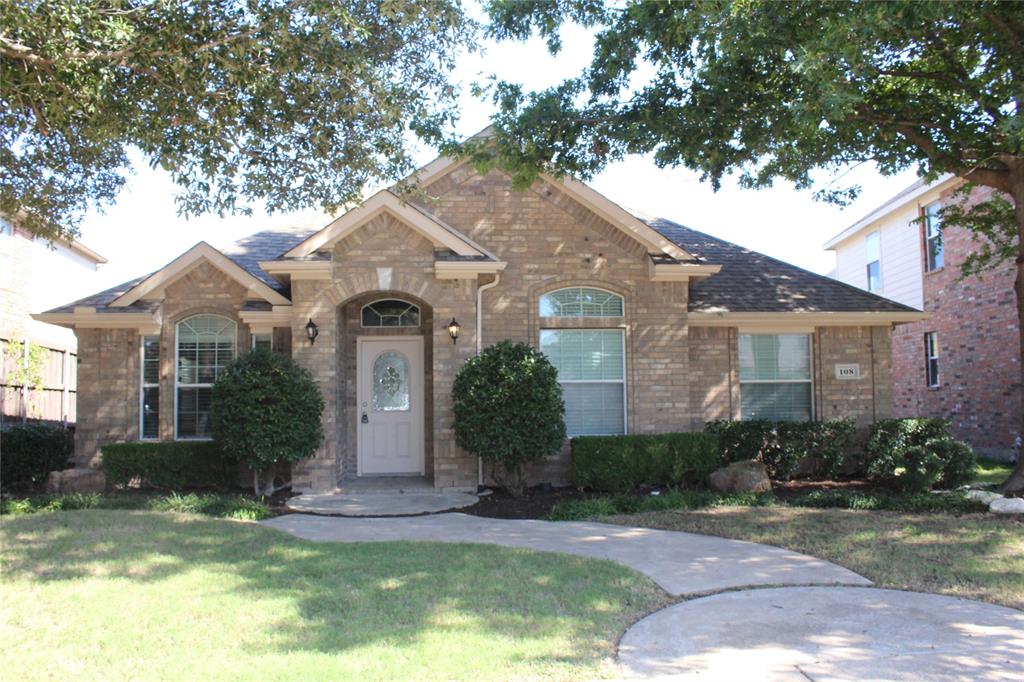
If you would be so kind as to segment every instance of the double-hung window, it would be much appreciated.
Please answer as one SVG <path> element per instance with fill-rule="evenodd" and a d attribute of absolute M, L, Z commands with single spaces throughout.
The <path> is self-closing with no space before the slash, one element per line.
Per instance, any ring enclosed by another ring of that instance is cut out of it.
<path fill-rule="evenodd" d="M 812 394 L 810 336 L 806 334 L 739 334 L 741 416 L 743 420 L 807 421 L 812 419 Z"/>
<path fill-rule="evenodd" d="M 866 259 L 867 289 L 872 292 L 876 292 L 881 289 L 880 246 L 880 233 L 876 231 L 868 235 L 865 240 Z"/>
<path fill-rule="evenodd" d="M 939 371 L 939 347 L 936 332 L 928 332 L 924 334 L 926 380 L 927 386 L 931 388 L 940 386 Z"/>
<path fill-rule="evenodd" d="M 143 336 L 141 346 L 141 376 L 140 399 L 140 438 L 146 440 L 159 438 L 159 428 L 158 424 L 159 412 L 159 336 Z"/>
<path fill-rule="evenodd" d="M 942 237 L 942 230 L 940 214 L 941 206 L 939 202 L 935 202 L 925 207 L 923 215 L 926 259 L 926 271 L 933 271 L 943 267 L 944 259 L 944 253 Z"/>
<path fill-rule="evenodd" d="M 547 328 L 540 331 L 540 348 L 557 370 L 566 410 L 565 420 L 567 435 L 616 435 L 626 433 L 625 352 L 625 333 L 621 327 L 598 328 Z M 555 291 L 540 297 L 540 315 L 545 318 L 620 318 L 625 314 L 622 296 L 599 289 L 578 287 Z"/>
<path fill-rule="evenodd" d="M 213 386 L 224 367 L 234 359 L 236 344 L 236 325 L 232 320 L 215 315 L 198 315 L 182 321 L 177 325 L 176 398 L 176 437 L 180 439 L 204 439 L 210 437 L 209 412 Z"/>

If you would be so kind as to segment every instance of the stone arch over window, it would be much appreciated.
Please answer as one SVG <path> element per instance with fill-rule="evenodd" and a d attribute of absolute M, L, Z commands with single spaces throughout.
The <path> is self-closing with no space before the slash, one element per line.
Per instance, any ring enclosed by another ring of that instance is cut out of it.
<path fill-rule="evenodd" d="M 419 327 L 421 322 L 420 309 L 418 305 L 404 300 L 393 298 L 387 298 L 374 301 L 361 307 L 361 327 L 366 328 L 405 327 Z"/>
<path fill-rule="evenodd" d="M 179 439 L 205 439 L 211 437 L 209 413 L 213 385 L 225 367 L 236 358 L 237 326 L 235 321 L 220 315 L 203 313 L 191 316 L 179 321 L 176 326 L 175 363 L 175 437 Z"/>
<path fill-rule="evenodd" d="M 609 290 L 588 286 L 563 287 L 540 295 L 540 317 L 594 318 L 625 317 L 624 297 Z"/>

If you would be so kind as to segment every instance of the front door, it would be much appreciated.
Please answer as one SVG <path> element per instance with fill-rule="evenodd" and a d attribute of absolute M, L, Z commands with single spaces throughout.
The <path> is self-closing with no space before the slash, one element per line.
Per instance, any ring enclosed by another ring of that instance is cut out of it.
<path fill-rule="evenodd" d="M 357 425 L 358 475 L 381 475 L 424 474 L 423 342 L 421 337 L 362 337 L 357 340 Z"/>

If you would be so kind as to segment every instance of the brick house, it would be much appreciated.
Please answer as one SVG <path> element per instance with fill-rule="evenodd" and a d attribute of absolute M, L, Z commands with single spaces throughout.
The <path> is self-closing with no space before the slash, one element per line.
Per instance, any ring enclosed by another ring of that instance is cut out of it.
<path fill-rule="evenodd" d="M 943 227 L 936 211 L 949 200 L 962 181 L 949 175 L 931 183 L 917 182 L 827 242 L 825 248 L 836 251 L 837 264 L 835 278 L 928 313 L 929 319 L 897 326 L 892 334 L 894 410 L 897 417 L 930 416 L 950 418 L 955 437 L 966 441 L 982 454 L 1004 459 L 1013 458 L 1020 435 L 1020 415 L 1024 413 L 1019 352 L 1019 331 L 1014 290 L 1015 268 L 1011 262 L 983 275 L 960 279 L 960 265 L 977 244 L 969 230 L 953 226 Z M 978 187 L 972 191 L 970 202 L 985 201 L 991 194 L 991 188 Z"/>
<path fill-rule="evenodd" d="M 0 423 L 36 419 L 75 422 L 75 370 L 76 338 L 68 329 L 33 320 L 31 313 L 48 308 L 65 299 L 69 290 L 87 291 L 96 286 L 97 269 L 107 260 L 77 240 L 51 243 L 34 237 L 17 226 L 16 222 L 0 218 Z M 25 386 L 17 381 L 18 370 L 34 345 L 42 351 L 38 370 L 41 385 L 37 388 Z M 61 277 L 54 277 L 53 272 L 61 272 Z"/>
<path fill-rule="evenodd" d="M 578 181 L 546 178 L 527 191 L 514 191 L 503 172 L 478 173 L 466 162 L 442 157 L 417 172 L 415 192 L 403 198 L 385 189 L 318 230 L 283 230 L 258 233 L 221 251 L 201 242 L 158 271 L 37 317 L 74 328 L 79 338 L 81 399 L 76 455 L 81 465 L 94 464 L 104 443 L 123 440 L 209 437 L 206 408 L 217 369 L 246 348 L 263 345 L 290 354 L 313 373 L 325 396 L 325 442 L 315 457 L 293 466 L 292 483 L 298 489 L 327 490 L 358 476 L 407 475 L 426 477 L 436 488 L 473 489 L 484 476 L 477 459 L 454 445 L 450 389 L 459 366 L 485 346 L 506 338 L 536 345 L 552 359 L 562 380 L 569 434 L 647 433 L 699 429 L 707 419 L 752 417 L 802 419 L 849 416 L 863 426 L 892 413 L 890 325 L 923 317 L 912 309 L 668 221 L 634 216 Z M 533 468 L 533 481 L 568 482 L 568 448 Z M 452 321 L 461 325 L 457 341 L 448 332 Z"/>

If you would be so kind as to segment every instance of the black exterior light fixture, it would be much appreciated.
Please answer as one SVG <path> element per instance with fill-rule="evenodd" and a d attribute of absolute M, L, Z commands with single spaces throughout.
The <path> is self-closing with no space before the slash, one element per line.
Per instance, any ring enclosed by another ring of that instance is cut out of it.
<path fill-rule="evenodd" d="M 448 332 L 452 340 L 453 344 L 455 344 L 459 336 L 461 326 L 454 317 L 447 326 Z"/>
<path fill-rule="evenodd" d="M 318 327 L 310 318 L 306 325 L 305 324 L 305 329 L 311 345 L 313 345 L 319 333 Z"/>

